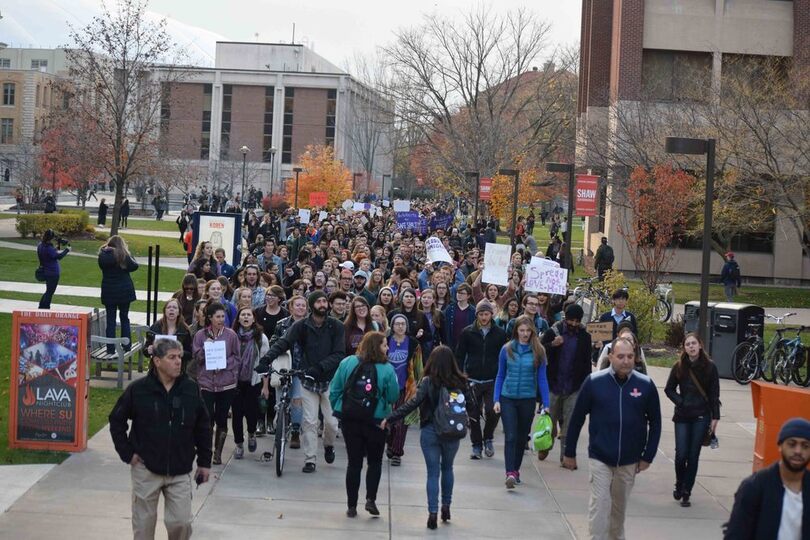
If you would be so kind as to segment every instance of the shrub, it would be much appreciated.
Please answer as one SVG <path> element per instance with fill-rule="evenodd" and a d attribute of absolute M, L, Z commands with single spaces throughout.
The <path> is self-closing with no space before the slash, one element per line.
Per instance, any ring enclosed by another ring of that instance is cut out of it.
<path fill-rule="evenodd" d="M 666 325 L 665 343 L 670 347 L 679 348 L 681 347 L 685 336 L 684 319 L 680 316 L 672 319 L 670 323 Z"/>
<path fill-rule="evenodd" d="M 636 315 L 639 341 L 645 343 L 651 341 L 656 326 L 661 324 L 652 313 L 658 299 L 654 294 L 649 292 L 642 283 L 633 283 L 628 286 L 624 274 L 618 271 L 610 271 L 605 274 L 603 281 L 597 284 L 597 288 L 603 291 L 609 298 L 615 290 L 623 287 L 628 289 L 629 297 L 626 309 Z M 609 310 L 611 306 L 599 306 L 604 310 Z"/>
<path fill-rule="evenodd" d="M 73 236 L 83 233 L 87 224 L 87 213 L 84 211 L 84 216 L 74 213 L 31 214 L 21 215 L 16 218 L 16 230 L 24 239 L 30 235 L 38 236 L 48 229 L 52 229 L 62 235 Z"/>
<path fill-rule="evenodd" d="M 62 209 L 57 213 L 64 215 L 78 215 L 81 219 L 82 230 L 85 230 L 89 223 L 89 213 L 84 210 L 78 209 Z"/>
<path fill-rule="evenodd" d="M 106 242 L 109 238 L 109 233 L 101 231 L 94 233 L 94 238 L 97 240 Z"/>

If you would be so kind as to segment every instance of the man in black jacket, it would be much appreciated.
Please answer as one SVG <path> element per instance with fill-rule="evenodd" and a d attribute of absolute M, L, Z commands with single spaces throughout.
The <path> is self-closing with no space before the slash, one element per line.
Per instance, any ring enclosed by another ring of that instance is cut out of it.
<path fill-rule="evenodd" d="M 337 431 L 337 419 L 333 416 L 329 398 L 329 384 L 340 362 L 345 356 L 344 325 L 336 319 L 328 316 L 329 304 L 326 294 L 322 291 L 315 291 L 308 296 L 308 304 L 311 312 L 310 316 L 294 323 L 286 333 L 271 345 L 267 354 L 262 358 L 255 371 L 267 374 L 271 362 L 281 354 L 290 350 L 296 343 L 300 346 L 302 353 L 299 369 L 306 370 L 306 376 L 302 382 L 302 398 L 303 416 L 301 440 L 305 456 L 305 465 L 302 472 L 313 473 L 316 469 L 316 454 L 318 434 L 318 411 L 322 411 L 324 426 L 323 434 L 324 454 L 326 463 L 332 463 L 335 458 L 334 444 Z"/>
<path fill-rule="evenodd" d="M 485 299 L 479 302 L 476 307 L 476 321 L 462 330 L 456 352 L 461 369 L 466 373 L 472 390 L 472 395 L 467 401 L 467 410 L 470 422 L 470 437 L 472 445 L 471 459 L 480 460 L 482 456 L 482 442 L 485 454 L 491 458 L 494 454 L 493 439 L 499 416 L 493 409 L 494 385 L 498 370 L 500 350 L 508 339 L 505 331 L 492 323 L 493 305 Z M 482 412 L 482 405 L 485 419 L 483 438 L 480 423 Z"/>
<path fill-rule="evenodd" d="M 115 448 L 121 459 L 131 467 L 132 487 L 132 523 L 134 538 L 154 538 L 159 494 L 164 493 L 164 519 L 169 539 L 188 539 L 191 535 L 191 472 L 195 455 L 197 459 L 196 483 L 202 483 L 208 480 L 212 456 L 212 440 L 210 419 L 197 385 L 182 372 L 183 349 L 179 341 L 159 338 L 154 345 L 153 367 L 145 377 L 131 384 L 121 396 L 109 416 L 110 430 Z M 127 433 L 129 419 L 133 421 L 131 430 Z"/>
<path fill-rule="evenodd" d="M 737 491 L 729 522 L 724 525 L 724 538 L 728 540 L 781 539 L 804 539 L 810 537 L 810 474 L 807 469 L 810 464 L 810 421 L 803 418 L 793 418 L 784 423 L 777 438 L 781 454 L 780 461 L 755 473 L 743 481 Z"/>

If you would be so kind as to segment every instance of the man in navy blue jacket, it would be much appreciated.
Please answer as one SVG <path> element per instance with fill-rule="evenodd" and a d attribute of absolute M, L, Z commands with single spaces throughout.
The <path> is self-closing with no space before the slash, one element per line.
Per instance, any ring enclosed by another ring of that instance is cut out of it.
<path fill-rule="evenodd" d="M 571 470 L 577 469 L 576 454 L 577 441 L 586 416 L 590 414 L 588 451 L 591 482 L 589 510 L 589 526 L 591 539 L 624 539 L 624 521 L 626 504 L 633 486 L 636 474 L 648 468 L 656 454 L 661 432 L 661 415 L 658 391 L 650 378 L 634 370 L 635 356 L 633 343 L 623 338 L 614 340 L 610 356 L 611 368 L 590 374 L 580 389 L 571 419 L 568 425 L 563 466 Z"/>

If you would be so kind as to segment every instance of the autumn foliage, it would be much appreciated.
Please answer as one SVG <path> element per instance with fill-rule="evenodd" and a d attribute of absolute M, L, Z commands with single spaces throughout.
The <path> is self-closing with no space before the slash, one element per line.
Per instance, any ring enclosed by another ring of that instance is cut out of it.
<path fill-rule="evenodd" d="M 512 211 L 514 196 L 514 177 L 497 175 L 493 179 L 491 194 L 490 209 L 491 213 L 499 218 L 501 225 L 511 229 Z M 531 185 L 540 181 L 538 173 L 535 169 L 520 170 L 520 183 L 518 193 L 518 216 L 522 215 L 521 208 L 526 207 L 532 204 L 537 204 L 550 198 L 550 191 L 548 187 L 535 187 Z"/>
<path fill-rule="evenodd" d="M 98 179 L 104 172 L 100 165 L 99 148 L 105 148 L 100 142 L 101 136 L 93 122 L 75 115 L 56 115 L 51 118 L 51 125 L 43 133 L 39 163 L 44 185 L 51 189 L 55 180 L 56 190 L 65 189 L 79 192 L 81 201 L 84 201 L 90 184 Z"/>
<path fill-rule="evenodd" d="M 671 244 L 675 237 L 683 231 L 689 217 L 696 183 L 695 177 L 666 165 L 657 165 L 651 171 L 639 166 L 632 172 L 625 191 L 625 207 L 624 218 L 618 222 L 618 229 L 629 249 L 630 255 L 641 278 L 648 289 L 652 292 L 658 283 L 659 277 L 667 268 L 675 254 L 675 250 L 671 249 Z"/>
<path fill-rule="evenodd" d="M 299 174 L 298 191 L 298 198 L 299 206 L 304 207 L 308 206 L 310 192 L 328 192 L 328 207 L 333 208 L 339 206 L 344 201 L 351 198 L 352 175 L 348 168 L 335 158 L 332 146 L 310 145 L 303 154 L 299 157 L 298 164 L 304 171 Z M 293 178 L 286 183 L 285 196 L 286 200 L 290 205 L 294 206 L 296 187 L 295 179 Z"/>

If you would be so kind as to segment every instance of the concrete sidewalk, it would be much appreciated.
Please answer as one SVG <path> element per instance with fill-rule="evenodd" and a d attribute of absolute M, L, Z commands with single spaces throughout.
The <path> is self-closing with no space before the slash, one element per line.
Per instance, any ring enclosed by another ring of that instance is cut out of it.
<path fill-rule="evenodd" d="M 38 301 L 26 301 L 20 300 L 2 299 L 0 302 L 0 313 L 12 313 L 15 311 L 38 311 Z M 75 312 L 80 313 L 93 313 L 93 307 L 51 303 L 51 311 Z M 136 325 L 146 325 L 146 312 L 129 311 L 129 315 L 130 323 Z M 56 290 L 61 294 L 61 289 Z M 99 308 L 103 307 L 99 303 Z"/>
<path fill-rule="evenodd" d="M 259 451 L 240 461 L 231 459 L 213 469 L 213 481 L 194 492 L 194 538 L 376 539 L 393 538 L 581 538 L 587 537 L 587 511 L 588 503 L 587 430 L 585 426 L 578 450 L 580 469 L 574 472 L 560 469 L 556 447 L 543 463 L 527 453 L 523 468 L 523 484 L 510 493 L 503 486 L 502 437 L 498 429 L 495 458 L 477 462 L 469 461 L 469 443 L 463 442 L 455 463 L 455 485 L 452 522 L 434 531 L 426 530 L 425 471 L 416 428 L 409 432 L 402 468 L 384 466 L 377 502 L 383 516 L 373 520 L 360 508 L 356 519 L 345 518 L 345 451 L 342 440 L 337 441 L 337 461 L 329 466 L 319 458 L 318 471 L 312 475 L 301 474 L 302 450 L 290 450 L 284 476 L 276 478 L 273 464 L 255 461 L 261 451 L 269 449 L 271 438 L 259 439 Z M 662 400 L 663 433 L 659 452 L 651 468 L 638 476 L 627 512 L 627 537 L 666 540 L 721 538 L 721 524 L 727 520 L 734 492 L 742 479 L 750 474 L 754 436 L 750 389 L 725 380 L 721 381 L 722 419 L 718 429 L 720 448 L 703 452 L 692 508 L 682 508 L 672 499 L 674 442 L 671 405 L 661 391 L 669 370 L 653 367 L 650 374 L 657 381 Z M 74 455 L 52 470 L 0 516 L 0 538 L 50 539 L 57 530 L 62 537 L 90 539 L 124 538 L 130 536 L 130 481 L 127 466 L 119 461 L 105 428 L 90 441 L 88 451 Z M 165 530 L 159 521 L 157 538 L 165 538 Z M 226 454 L 230 458 L 234 445 L 229 437 Z"/>
<path fill-rule="evenodd" d="M 44 294 L 46 287 L 44 283 L 28 283 L 5 281 L 0 281 L 0 291 L 6 291 L 26 293 Z M 85 297 L 100 298 L 100 288 L 64 285 L 60 285 L 57 289 L 58 295 L 76 296 Z M 173 293 L 167 292 L 158 292 L 158 301 L 166 301 L 171 298 Z M 136 290 L 136 296 L 137 300 L 147 300 L 147 291 L 143 290 Z"/>

